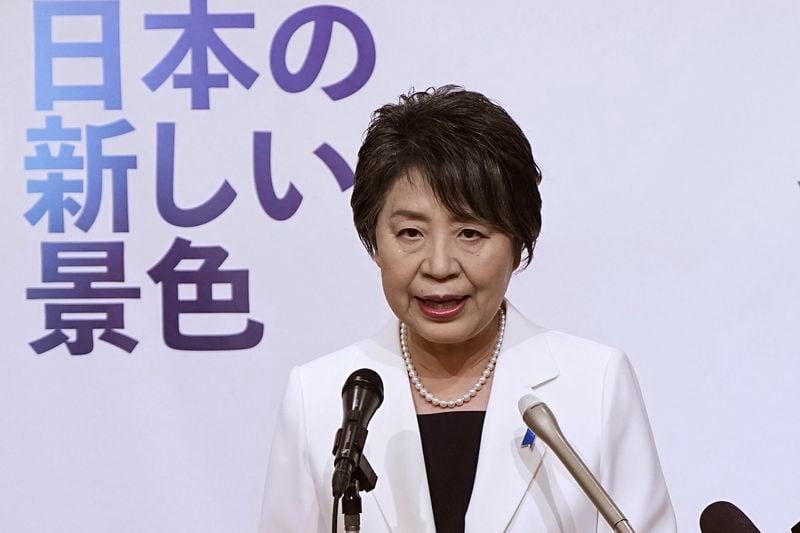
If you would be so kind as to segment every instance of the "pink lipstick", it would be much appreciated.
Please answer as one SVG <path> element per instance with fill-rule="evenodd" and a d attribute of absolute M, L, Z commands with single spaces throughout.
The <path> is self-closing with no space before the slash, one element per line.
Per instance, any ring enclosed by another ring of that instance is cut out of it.
<path fill-rule="evenodd" d="M 468 296 L 461 297 L 444 295 L 446 296 L 438 296 L 416 297 L 417 302 L 420 310 L 425 316 L 434 320 L 445 321 L 455 318 L 463 309 L 466 303 Z"/>

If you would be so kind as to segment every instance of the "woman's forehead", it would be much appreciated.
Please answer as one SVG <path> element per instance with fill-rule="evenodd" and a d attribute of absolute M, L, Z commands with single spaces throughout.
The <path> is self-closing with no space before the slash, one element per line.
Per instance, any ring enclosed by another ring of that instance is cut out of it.
<path fill-rule="evenodd" d="M 480 219 L 469 206 L 465 205 L 457 212 L 444 205 L 434 192 L 427 181 L 419 173 L 403 176 L 395 180 L 388 192 L 381 215 L 390 218 L 417 219 L 422 220 L 430 219 L 432 215 L 445 214 L 451 221 L 479 221 Z"/>

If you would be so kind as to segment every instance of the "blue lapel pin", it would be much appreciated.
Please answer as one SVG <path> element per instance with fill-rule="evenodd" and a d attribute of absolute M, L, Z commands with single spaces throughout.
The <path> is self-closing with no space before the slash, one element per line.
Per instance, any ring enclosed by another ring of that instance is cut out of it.
<path fill-rule="evenodd" d="M 521 448 L 532 448 L 536 437 L 535 433 L 531 429 L 527 429 L 525 436 L 524 436 L 521 444 Z"/>

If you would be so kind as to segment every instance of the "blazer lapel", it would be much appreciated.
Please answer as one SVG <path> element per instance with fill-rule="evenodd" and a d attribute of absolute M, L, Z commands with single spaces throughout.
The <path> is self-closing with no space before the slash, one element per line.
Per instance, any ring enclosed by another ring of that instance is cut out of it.
<path fill-rule="evenodd" d="M 366 358 L 363 365 L 374 369 L 382 377 L 384 388 L 384 401 L 371 422 L 364 453 L 378 475 L 377 487 L 363 498 L 374 497 L 389 531 L 411 531 L 423 533 L 435 531 L 423 454 L 414 404 L 399 347 L 398 322 L 394 319 L 375 337 L 358 344 Z"/>
<path fill-rule="evenodd" d="M 532 448 L 520 448 L 526 429 L 517 408 L 518 399 L 536 386 L 557 377 L 558 369 L 542 334 L 546 330 L 524 319 L 517 310 L 507 302 L 507 325 L 504 346 L 493 377 L 491 393 L 483 428 L 476 477 L 466 520 L 466 532 L 503 531 L 507 526 L 538 469 L 546 449 L 537 438 Z M 384 383 L 384 402 L 371 421 L 365 454 L 378 475 L 377 487 L 363 498 L 373 497 L 389 531 L 424 533 L 435 531 L 424 459 L 412 394 L 400 352 L 396 319 L 392 321 L 377 335 L 358 344 L 363 360 L 358 363 L 377 371 Z"/>
<path fill-rule="evenodd" d="M 533 447 L 520 447 L 527 430 L 518 411 L 518 400 L 534 387 L 558 376 L 558 368 L 551 355 L 541 327 L 527 321 L 511 305 L 507 303 L 507 326 L 504 344 L 493 378 L 492 388 L 482 433 L 479 458 L 473 490 L 466 518 L 466 532 L 505 531 L 539 467 L 547 449 L 539 439 L 535 439 Z"/>

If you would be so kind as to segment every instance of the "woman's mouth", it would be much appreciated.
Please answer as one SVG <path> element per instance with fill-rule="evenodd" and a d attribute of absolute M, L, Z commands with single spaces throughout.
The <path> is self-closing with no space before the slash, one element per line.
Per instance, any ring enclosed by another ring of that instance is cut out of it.
<path fill-rule="evenodd" d="M 425 298 L 421 297 L 415 297 L 420 310 L 426 317 L 436 320 L 449 320 L 457 316 L 463 309 L 469 296 L 456 297 L 458 296 L 445 296 L 443 297 L 435 296 Z"/>

